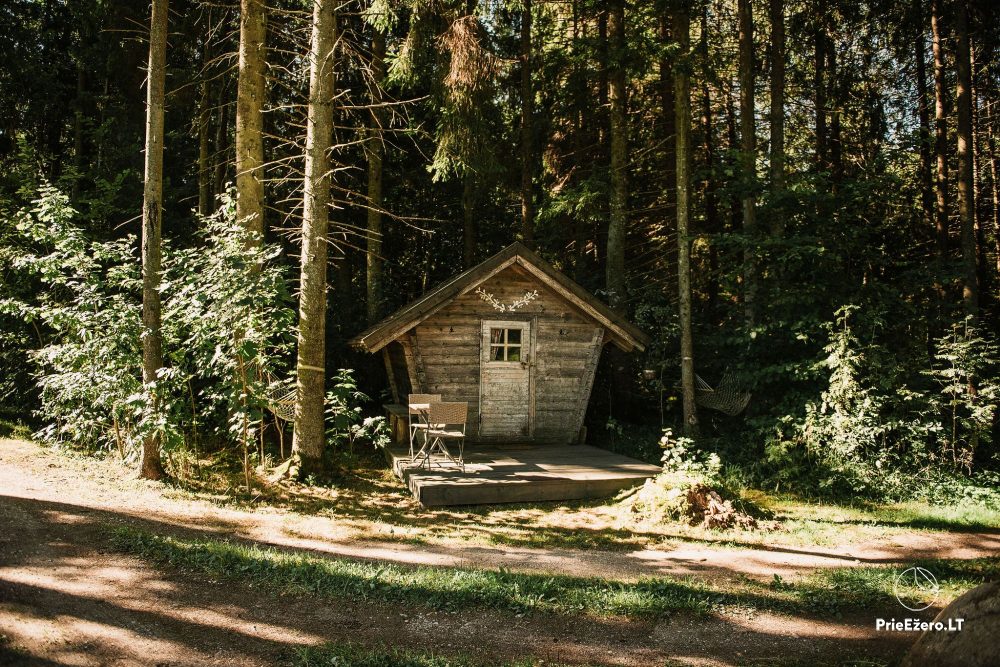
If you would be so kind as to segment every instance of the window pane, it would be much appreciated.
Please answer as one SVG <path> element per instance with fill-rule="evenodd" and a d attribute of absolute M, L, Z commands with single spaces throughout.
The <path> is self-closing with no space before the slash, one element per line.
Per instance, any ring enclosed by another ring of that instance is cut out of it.
<path fill-rule="evenodd" d="M 491 346 L 490 355 L 490 361 L 504 361 L 504 346 Z"/>
<path fill-rule="evenodd" d="M 490 342 L 494 344 L 500 343 L 504 343 L 504 329 L 499 329 L 491 328 L 490 333 Z"/>
<path fill-rule="evenodd" d="M 521 336 L 522 332 L 521 329 L 507 329 L 507 342 L 511 344 L 521 344 Z"/>
<path fill-rule="evenodd" d="M 520 346 L 511 346 L 507 348 L 507 361 L 520 361 Z"/>

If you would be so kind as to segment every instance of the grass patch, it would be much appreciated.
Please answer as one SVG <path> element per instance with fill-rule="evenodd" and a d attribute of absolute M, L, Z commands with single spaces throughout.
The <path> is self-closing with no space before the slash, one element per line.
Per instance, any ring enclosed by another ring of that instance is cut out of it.
<path fill-rule="evenodd" d="M 771 509 L 793 520 L 829 524 L 877 527 L 893 527 L 942 531 L 988 531 L 1000 529 L 1000 508 L 970 501 L 947 504 L 936 504 L 925 501 L 910 501 L 898 503 L 874 503 L 852 504 L 810 503 L 786 496 L 764 499 Z"/>
<path fill-rule="evenodd" d="M 15 439 L 29 440 L 31 436 L 31 427 L 19 419 L 8 418 L 4 416 L 0 415 L 0 437 Z"/>
<path fill-rule="evenodd" d="M 614 582 L 600 579 L 525 574 L 508 571 L 431 567 L 411 567 L 338 558 L 325 558 L 224 540 L 185 539 L 159 535 L 128 527 L 118 527 L 112 534 L 112 544 L 123 552 L 147 558 L 156 562 L 224 578 L 240 580 L 283 593 L 309 593 L 332 598 L 345 598 L 416 604 L 449 611 L 479 607 L 518 613 L 537 611 L 553 613 L 596 613 L 613 616 L 662 616 L 675 611 L 704 612 L 720 601 L 710 587 L 698 583 L 658 579 L 634 583 Z"/>
<path fill-rule="evenodd" d="M 292 663 L 293 667 L 328 667 L 332 665 L 340 667 L 536 667 L 543 664 L 549 667 L 561 667 L 557 664 L 532 659 L 498 663 L 494 661 L 487 662 L 467 657 L 448 657 L 431 653 L 385 648 L 367 648 L 349 644 L 325 644 L 317 647 L 306 647 L 297 650 Z"/>
<path fill-rule="evenodd" d="M 473 608 L 487 608 L 515 614 L 531 612 L 660 618 L 679 612 L 698 614 L 728 608 L 828 615 L 845 611 L 897 606 L 892 585 L 901 567 L 861 567 L 821 570 L 801 580 L 786 583 L 777 576 L 769 583 L 739 577 L 735 581 L 661 578 L 624 582 L 594 578 L 540 575 L 498 570 L 405 566 L 289 552 L 240 542 L 171 537 L 129 527 L 118 527 L 112 531 L 111 542 L 116 549 L 159 563 L 225 579 L 240 581 L 279 593 L 313 594 L 328 598 L 346 598 L 412 604 L 451 611 Z M 948 596 L 954 596 L 986 580 L 1000 577 L 1000 558 L 969 561 L 936 560 L 920 562 L 937 576 Z"/>

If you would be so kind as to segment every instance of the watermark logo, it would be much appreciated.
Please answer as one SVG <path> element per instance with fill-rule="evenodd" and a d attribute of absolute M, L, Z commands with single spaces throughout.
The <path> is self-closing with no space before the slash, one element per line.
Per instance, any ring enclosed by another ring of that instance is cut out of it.
<path fill-rule="evenodd" d="M 926 568 L 915 566 L 903 570 L 894 581 L 893 592 L 900 605 L 911 612 L 921 612 L 930 608 L 938 602 L 941 592 L 940 586 L 935 576 Z M 877 617 L 875 625 L 876 631 L 901 632 L 960 632 L 963 628 L 965 618 L 944 618 L 939 620 L 927 621 L 918 618 L 911 617 L 898 619 L 894 618 L 886 619 Z"/>
<path fill-rule="evenodd" d="M 936 603 L 940 594 L 940 587 L 935 576 L 926 568 L 915 566 L 905 570 L 898 575 L 894 583 L 893 591 L 899 604 L 909 611 L 916 612 L 924 611 Z"/>

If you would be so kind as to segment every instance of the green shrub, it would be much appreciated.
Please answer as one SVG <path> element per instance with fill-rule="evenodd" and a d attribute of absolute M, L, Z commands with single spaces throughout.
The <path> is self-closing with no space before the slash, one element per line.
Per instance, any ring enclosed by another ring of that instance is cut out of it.
<path fill-rule="evenodd" d="M 103 243 L 88 240 L 72 220 L 76 214 L 67 197 L 51 185 L 44 184 L 33 206 L 20 211 L 13 217 L 21 251 L 10 258 L 12 267 L 25 282 L 31 281 L 45 287 L 30 295 L 0 301 L 0 311 L 19 316 L 37 327 L 42 344 L 30 353 L 40 390 L 40 414 L 47 422 L 38 435 L 50 442 L 65 442 L 89 448 L 115 448 L 125 456 L 146 430 L 157 426 L 142 391 L 140 338 L 142 330 L 138 296 L 141 285 L 134 237 Z"/>
<path fill-rule="evenodd" d="M 765 446 L 765 456 L 778 481 L 825 495 L 908 499 L 921 496 L 930 483 L 969 489 L 959 476 L 972 473 L 977 449 L 989 442 L 1000 404 L 1000 390 L 995 379 L 1000 362 L 996 344 L 967 322 L 936 341 L 933 366 L 915 377 L 887 369 L 886 359 L 870 359 L 884 353 L 875 346 L 864 347 L 855 335 L 849 320 L 859 309 L 851 306 L 839 309 L 821 365 L 829 372 L 828 386 L 818 402 L 807 403 L 803 419 L 787 416 L 777 422 Z M 921 382 L 921 376 L 932 379 L 935 383 Z"/>

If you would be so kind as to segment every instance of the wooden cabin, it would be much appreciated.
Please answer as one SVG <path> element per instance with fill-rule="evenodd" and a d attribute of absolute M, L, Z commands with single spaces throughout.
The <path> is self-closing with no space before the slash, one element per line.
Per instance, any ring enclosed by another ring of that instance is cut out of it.
<path fill-rule="evenodd" d="M 647 335 L 520 243 L 515 243 L 479 265 L 460 274 L 353 338 L 352 346 L 382 355 L 395 403 L 403 406 L 409 393 L 440 393 L 446 401 L 469 402 L 468 442 L 473 443 L 515 443 L 570 444 L 582 441 L 584 420 L 601 352 L 608 343 L 627 351 L 643 350 L 650 341 Z"/>

